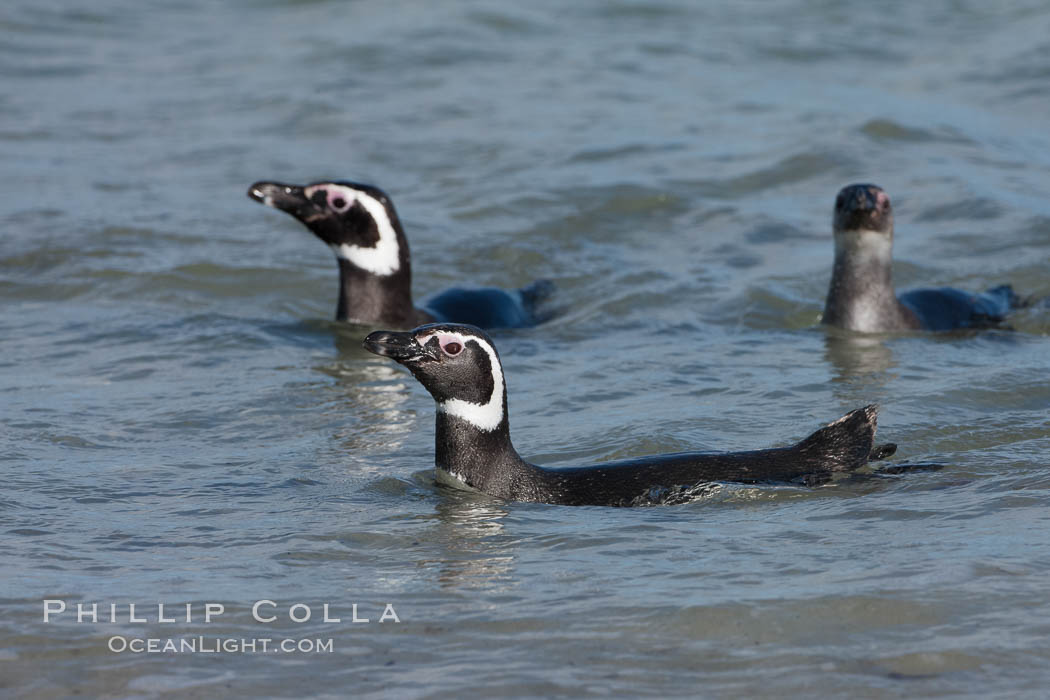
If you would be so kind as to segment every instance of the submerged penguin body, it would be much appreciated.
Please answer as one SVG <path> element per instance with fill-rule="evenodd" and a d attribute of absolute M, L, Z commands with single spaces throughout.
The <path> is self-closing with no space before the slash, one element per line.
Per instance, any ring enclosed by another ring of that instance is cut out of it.
<path fill-rule="evenodd" d="M 1021 306 L 1021 301 L 1010 285 L 1002 285 L 980 293 L 971 293 L 950 287 L 912 290 L 899 295 L 900 303 L 918 317 L 922 329 L 933 331 L 946 331 L 958 329 L 994 327 L 1000 325 L 1011 311 Z"/>
<path fill-rule="evenodd" d="M 536 312 L 541 302 L 553 292 L 553 284 L 547 280 L 539 280 L 518 290 L 506 290 L 494 287 L 474 288 L 451 288 L 430 297 L 422 303 L 422 307 L 430 316 L 429 322 L 463 323 L 483 328 L 508 328 L 529 326 L 544 318 Z"/>
<path fill-rule="evenodd" d="M 552 469 L 530 464 L 504 491 L 491 494 L 508 500 L 533 501 L 564 505 L 636 506 L 674 502 L 697 486 L 714 482 L 732 482 L 750 484 L 806 484 L 825 480 L 836 472 L 848 472 L 860 468 L 872 460 L 890 455 L 894 448 L 873 446 L 877 408 L 869 406 L 850 413 L 834 423 L 822 428 L 801 442 L 788 447 L 725 453 L 673 453 L 602 463 L 598 465 Z"/>

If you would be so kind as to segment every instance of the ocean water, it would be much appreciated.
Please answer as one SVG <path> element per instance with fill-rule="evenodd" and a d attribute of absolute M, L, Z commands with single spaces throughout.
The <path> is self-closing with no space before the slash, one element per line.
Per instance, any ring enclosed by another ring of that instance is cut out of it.
<path fill-rule="evenodd" d="M 849 336 L 817 326 L 831 269 L 831 202 L 845 183 L 878 182 L 895 202 L 897 285 L 984 288 L 1010 281 L 1021 294 L 1050 297 L 1050 9 L 1044 2 L 548 2 L 376 3 L 288 0 L 158 2 L 10 0 L 0 8 L 0 300 L 0 695 L 23 698 L 328 697 L 1046 697 L 1050 676 L 1050 309 L 1020 311 L 1006 330 L 956 335 Z M 337 273 L 329 252 L 292 218 L 249 201 L 244 192 L 257 179 L 308 182 L 326 177 L 377 183 L 394 199 L 411 241 L 418 298 L 455 284 L 517 286 L 541 277 L 556 281 L 558 317 L 538 328 L 494 333 L 507 373 L 512 436 L 524 457 L 558 467 L 664 451 L 744 449 L 786 444 L 853 408 L 881 404 L 879 438 L 900 445 L 893 463 L 936 463 L 940 470 L 848 478 L 820 488 L 715 486 L 687 505 L 626 510 L 507 503 L 434 485 L 432 400 L 404 370 L 359 348 L 367 328 L 333 323 Z M 163 651 L 167 639 L 198 651 Z"/>

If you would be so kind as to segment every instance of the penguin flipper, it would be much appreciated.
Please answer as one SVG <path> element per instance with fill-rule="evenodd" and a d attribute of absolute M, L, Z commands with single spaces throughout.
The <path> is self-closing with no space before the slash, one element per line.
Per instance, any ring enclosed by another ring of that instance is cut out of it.
<path fill-rule="evenodd" d="M 841 418 L 819 429 L 796 445 L 796 449 L 803 455 L 821 465 L 821 472 L 847 472 L 855 470 L 865 465 L 877 455 L 889 456 L 885 446 L 875 448 L 874 441 L 877 424 L 878 405 L 873 404 L 852 411 Z"/>

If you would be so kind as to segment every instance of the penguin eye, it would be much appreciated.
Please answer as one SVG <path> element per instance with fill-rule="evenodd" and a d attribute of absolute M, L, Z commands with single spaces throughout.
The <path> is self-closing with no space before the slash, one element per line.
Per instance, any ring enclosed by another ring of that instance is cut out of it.
<path fill-rule="evenodd" d="M 337 188 L 333 187 L 325 191 L 328 207 L 335 212 L 342 214 L 349 210 L 355 200 L 353 195 L 345 192 L 344 188 Z"/>
<path fill-rule="evenodd" d="M 453 341 L 449 342 L 442 346 L 442 350 L 449 356 L 455 356 L 459 354 L 462 350 L 462 345 L 457 342 Z"/>

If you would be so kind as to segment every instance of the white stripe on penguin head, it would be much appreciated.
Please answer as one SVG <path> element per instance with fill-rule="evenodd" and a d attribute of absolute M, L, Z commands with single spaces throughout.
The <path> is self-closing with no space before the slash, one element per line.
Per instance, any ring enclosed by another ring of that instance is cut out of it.
<path fill-rule="evenodd" d="M 437 403 L 438 410 L 460 418 L 482 431 L 490 432 L 499 427 L 504 417 L 503 405 L 504 389 L 504 379 L 501 364 L 494 348 L 485 340 L 477 336 L 447 331 L 434 331 L 418 337 L 416 341 L 423 345 L 432 337 L 436 336 L 443 348 L 448 342 L 459 342 L 464 349 L 469 341 L 477 343 L 488 355 L 491 371 L 493 389 L 488 401 L 482 404 L 459 399 L 450 399 Z"/>
<path fill-rule="evenodd" d="M 364 247 L 345 243 L 331 246 L 336 257 L 378 276 L 387 276 L 397 272 L 400 267 L 399 250 L 397 236 L 384 204 L 370 195 L 349 187 L 331 184 L 323 184 L 305 188 L 305 197 L 310 198 L 319 190 L 325 190 L 329 208 L 338 213 L 346 212 L 356 201 L 362 206 L 375 222 L 379 235 L 379 241 L 372 247 Z M 336 207 L 332 202 L 342 199 L 342 206 Z"/>

